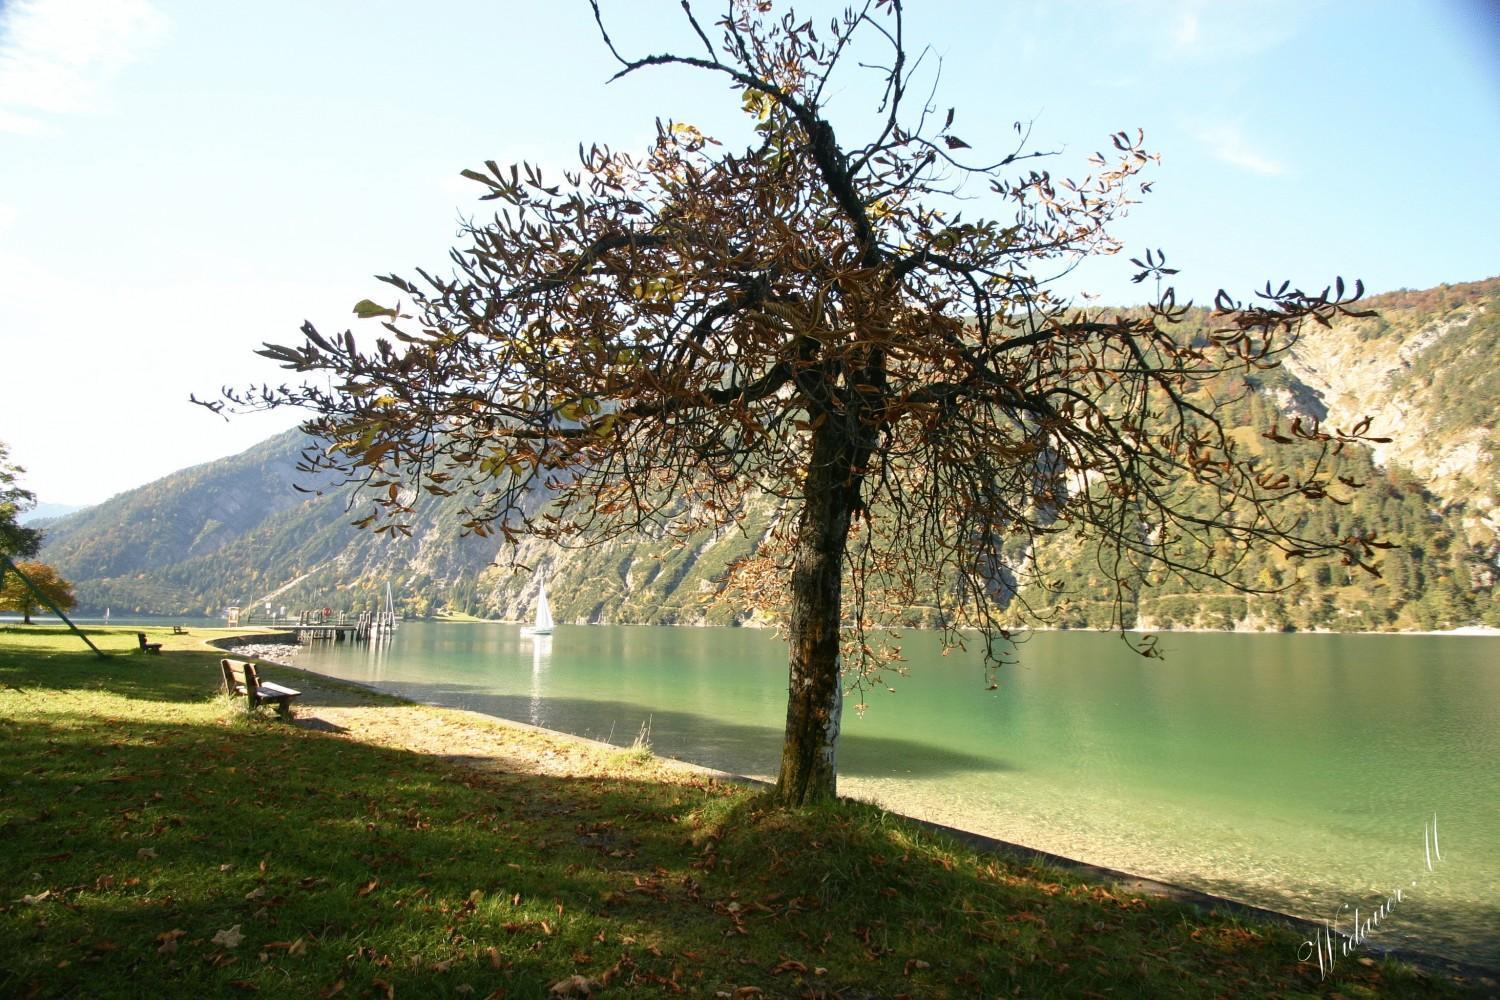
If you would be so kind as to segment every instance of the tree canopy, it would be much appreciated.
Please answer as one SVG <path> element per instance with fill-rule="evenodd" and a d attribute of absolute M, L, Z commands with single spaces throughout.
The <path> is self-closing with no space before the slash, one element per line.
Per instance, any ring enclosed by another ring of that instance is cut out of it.
<path fill-rule="evenodd" d="M 308 430 L 329 443 L 305 462 L 366 480 L 378 505 L 360 525 L 399 531 L 419 492 L 470 496 L 468 530 L 586 545 L 626 532 L 732 528 L 752 491 L 779 498 L 783 515 L 768 541 L 724 581 L 730 592 L 781 617 L 790 644 L 787 724 L 778 790 L 791 803 L 835 794 L 837 741 L 845 684 L 891 664 L 899 654 L 874 628 L 925 595 L 937 595 L 952 638 L 976 628 L 989 663 L 1004 661 L 1013 629 L 1044 614 L 1021 598 L 1022 584 L 1054 585 L 1031 544 L 1043 535 L 1072 531 L 1122 596 L 1150 573 L 1219 579 L 1247 553 L 1267 548 L 1298 559 L 1332 556 L 1367 567 L 1378 538 L 1320 536 L 1297 529 L 1296 502 L 1339 499 L 1330 454 L 1359 435 L 1299 423 L 1250 442 L 1218 415 L 1251 373 L 1275 366 L 1305 324 L 1348 313 L 1363 289 L 1339 281 L 1317 293 L 1271 284 L 1246 301 L 1221 291 L 1208 329 L 1187 330 L 1164 256 L 1151 250 L 1132 261 L 1138 280 L 1158 290 L 1149 307 L 1127 311 L 1081 308 L 1052 290 L 1053 280 L 1085 257 L 1119 251 L 1108 229 L 1146 189 L 1152 159 L 1139 134 L 1116 133 L 1080 181 L 1052 177 L 1018 125 L 1013 143 L 986 160 L 959 133 L 958 112 L 935 105 L 906 39 L 900 0 L 858 4 L 824 26 L 739 0 L 713 25 L 682 4 L 691 51 L 633 55 L 618 50 L 596 1 L 598 29 L 622 76 L 671 64 L 727 83 L 753 122 L 754 142 L 734 152 L 686 122 L 659 122 L 654 143 L 639 157 L 591 144 L 559 183 L 529 164 L 464 171 L 499 211 L 468 223 L 448 273 L 381 277 L 403 297 L 392 307 L 365 299 L 355 311 L 386 329 L 373 343 L 304 326 L 302 343 L 266 346 L 261 353 L 310 378 L 300 386 L 229 391 L 211 407 L 305 406 Z M 836 132 L 831 105 L 846 73 L 875 72 L 881 96 L 854 142 Z M 1314 459 L 1276 468 L 1276 443 L 1314 445 Z M 996 217 L 970 217 L 962 210 L 971 194 Z"/>
<path fill-rule="evenodd" d="M 32 586 L 56 606 L 69 611 L 76 604 L 72 584 L 62 578 L 52 566 L 38 561 L 17 561 L 14 566 L 31 581 Z M 44 602 L 16 573 L 7 571 L 0 565 L 0 609 L 21 612 L 25 624 L 31 624 L 31 615 L 44 606 Z"/>
<path fill-rule="evenodd" d="M 42 540 L 42 531 L 26 527 L 19 523 L 19 516 L 35 506 L 35 494 L 19 486 L 19 480 L 26 470 L 10 461 L 8 446 L 0 440 L 0 555 L 8 555 L 14 558 L 26 558 L 35 555 L 39 551 Z"/>

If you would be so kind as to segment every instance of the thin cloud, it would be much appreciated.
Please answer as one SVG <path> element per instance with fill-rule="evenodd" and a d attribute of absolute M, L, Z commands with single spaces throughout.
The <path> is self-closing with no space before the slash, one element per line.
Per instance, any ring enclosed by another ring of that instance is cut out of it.
<path fill-rule="evenodd" d="M 1286 165 L 1270 157 L 1247 138 L 1239 125 L 1218 125 L 1197 131 L 1197 136 L 1214 158 L 1253 173 L 1265 176 L 1276 176 L 1286 173 Z"/>
<path fill-rule="evenodd" d="M 93 109 L 106 86 L 118 73 L 160 43 L 167 33 L 169 21 L 149 0 L 17 0 L 0 11 L 0 131 L 16 133 L 35 132 L 47 116 L 73 114 Z"/>
<path fill-rule="evenodd" d="M 1198 42 L 1201 34 L 1199 17 L 1196 11 L 1192 9 L 1186 9 L 1179 18 L 1173 30 L 1173 41 L 1178 47 L 1187 48 L 1195 46 Z"/>
<path fill-rule="evenodd" d="M 1084 13 L 1092 25 L 1104 24 L 1110 37 L 1128 41 L 1132 48 L 1150 53 L 1154 58 L 1171 62 L 1182 60 L 1215 62 L 1258 57 L 1298 34 L 1325 0 L 1116 0 L 1112 3 L 1102 3 L 1098 0 L 1073 0 L 1069 6 Z"/>

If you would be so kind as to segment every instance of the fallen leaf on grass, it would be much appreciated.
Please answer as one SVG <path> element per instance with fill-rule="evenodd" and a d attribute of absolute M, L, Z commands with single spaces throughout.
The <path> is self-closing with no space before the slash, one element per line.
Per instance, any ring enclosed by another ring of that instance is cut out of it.
<path fill-rule="evenodd" d="M 236 924 L 230 928 L 218 931 L 211 940 L 213 944 L 221 945 L 227 948 L 235 948 L 243 941 L 243 935 L 240 929 L 240 925 Z"/>
<path fill-rule="evenodd" d="M 380 884 L 378 878 L 374 878 L 358 889 L 356 895 L 360 898 L 368 895 L 376 889 Z"/>
<path fill-rule="evenodd" d="M 147 847 L 138 849 L 137 853 L 138 859 L 147 860 L 156 859 L 158 855 L 155 849 Z"/>
<path fill-rule="evenodd" d="M 305 940 L 300 937 L 294 940 L 284 940 L 272 941 L 262 945 L 262 952 L 268 952 L 278 950 L 284 950 L 290 955 L 300 955 L 305 953 Z"/>
<path fill-rule="evenodd" d="M 602 989 L 602 985 L 599 981 L 587 978 L 581 975 L 575 974 L 554 984 L 549 989 L 548 998 L 588 998 L 594 996 L 596 990 Z"/>
<path fill-rule="evenodd" d="M 173 929 L 154 936 L 158 944 L 157 952 L 164 955 L 175 953 L 178 948 L 177 940 L 185 935 L 187 931 L 180 929 Z"/>
<path fill-rule="evenodd" d="M 343 991 L 346 982 L 342 979 L 338 979 L 333 983 L 326 987 L 318 993 L 320 1000 L 327 1000 Z"/>
<path fill-rule="evenodd" d="M 49 889 L 38 894 L 32 895 L 23 895 L 20 900 L 23 904 L 30 905 L 35 905 L 41 903 L 52 895 L 51 890 Z"/>
<path fill-rule="evenodd" d="M 265 892 L 264 886 L 260 886 L 245 894 L 244 899 L 249 900 L 253 900 L 258 899 L 264 896 Z"/>
<path fill-rule="evenodd" d="M 914 970 L 924 970 L 930 968 L 930 963 L 920 959 L 910 959 L 905 964 L 903 975 L 909 977 Z"/>

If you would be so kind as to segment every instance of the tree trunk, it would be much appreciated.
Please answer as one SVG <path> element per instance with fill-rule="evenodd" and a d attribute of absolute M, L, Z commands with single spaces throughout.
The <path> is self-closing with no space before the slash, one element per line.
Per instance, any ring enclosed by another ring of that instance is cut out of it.
<path fill-rule="evenodd" d="M 836 749 L 842 706 L 840 640 L 842 566 L 852 515 L 859 501 L 860 477 L 854 472 L 851 444 L 835 418 L 830 417 L 814 432 L 792 571 L 790 626 L 789 694 L 783 754 L 776 794 L 786 803 L 796 805 L 836 796 Z"/>

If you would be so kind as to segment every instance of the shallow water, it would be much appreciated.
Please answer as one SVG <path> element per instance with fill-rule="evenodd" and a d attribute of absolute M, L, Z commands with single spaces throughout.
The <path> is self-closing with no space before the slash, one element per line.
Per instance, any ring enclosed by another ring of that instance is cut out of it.
<path fill-rule="evenodd" d="M 1142 660 L 1112 634 L 1037 634 L 1023 646 L 1020 665 L 1002 670 L 999 689 L 987 692 L 977 655 L 940 655 L 934 636 L 914 632 L 907 641 L 910 676 L 886 678 L 897 693 L 871 692 L 863 718 L 847 709 L 839 755 L 840 791 L 899 811 L 1056 853 L 1319 919 L 1335 918 L 1346 929 L 1356 905 L 1366 914 L 1400 886 L 1404 898 L 1369 936 L 1375 945 L 1406 946 L 1500 967 L 1500 638 L 1474 637 L 1197 634 L 1164 636 L 1165 661 Z M 657 753 L 753 776 L 771 774 L 777 766 L 785 702 L 785 651 L 770 634 L 750 630 L 559 626 L 551 639 L 524 638 L 516 626 L 406 623 L 389 645 L 321 645 L 301 654 L 298 664 L 426 701 L 484 712 L 624 745 L 646 724 Z M 1423 848 L 1436 816 L 1439 861 Z"/>

